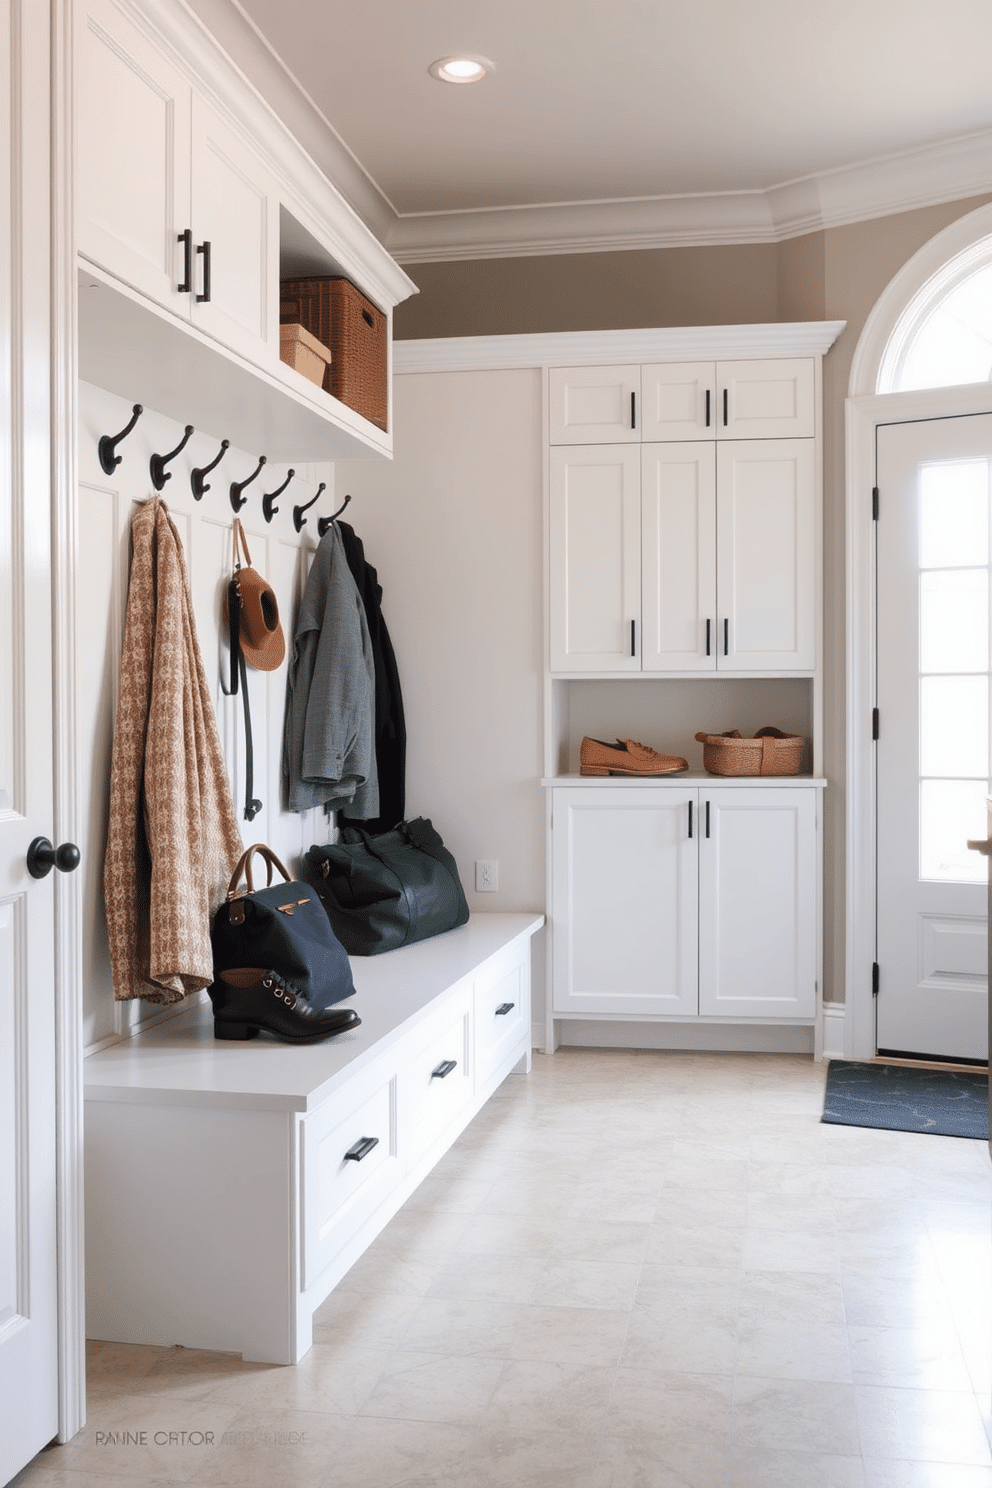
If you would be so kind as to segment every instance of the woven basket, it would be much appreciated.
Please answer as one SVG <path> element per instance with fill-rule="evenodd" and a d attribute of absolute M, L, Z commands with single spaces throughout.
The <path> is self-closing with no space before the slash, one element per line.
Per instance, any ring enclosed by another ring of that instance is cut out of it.
<path fill-rule="evenodd" d="M 770 726 L 759 730 L 754 738 L 743 738 L 737 729 L 718 736 L 697 731 L 695 738 L 704 745 L 704 768 L 709 773 L 725 776 L 774 776 L 797 775 L 800 771 L 805 742 L 801 736 L 788 736 L 776 728 Z"/>
<path fill-rule="evenodd" d="M 323 389 L 384 431 L 387 427 L 388 394 L 387 377 L 387 318 L 348 280 L 336 276 L 283 280 L 280 285 L 280 318 L 282 322 L 298 321 L 331 351 L 333 360 L 324 378 Z"/>

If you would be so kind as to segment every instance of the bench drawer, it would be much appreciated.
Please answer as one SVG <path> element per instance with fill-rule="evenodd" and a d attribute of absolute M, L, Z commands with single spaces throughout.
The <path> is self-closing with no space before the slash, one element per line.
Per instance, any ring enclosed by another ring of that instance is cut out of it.
<path fill-rule="evenodd" d="M 512 964 L 502 963 L 493 975 L 477 982 L 475 992 L 476 1081 L 478 1091 L 483 1090 L 512 1056 L 514 1064 L 527 1049 L 530 1033 L 530 990 L 529 943 L 524 949 L 526 960 L 519 960 Z"/>
<path fill-rule="evenodd" d="M 467 989 L 430 1024 L 427 1037 L 411 1055 L 407 1069 L 407 1095 L 404 1110 L 404 1131 L 409 1120 L 409 1143 L 406 1149 L 407 1158 L 415 1163 L 431 1150 L 472 1101 L 474 1093 L 472 1074 L 472 1016 L 471 988 Z"/>
<path fill-rule="evenodd" d="M 339 1097 L 302 1120 L 302 1287 L 307 1288 L 372 1213 L 377 1209 L 400 1179 L 397 1151 L 397 1079 L 395 1074 L 381 1069 L 375 1080 L 361 1080 L 361 1090 L 343 1091 Z"/>

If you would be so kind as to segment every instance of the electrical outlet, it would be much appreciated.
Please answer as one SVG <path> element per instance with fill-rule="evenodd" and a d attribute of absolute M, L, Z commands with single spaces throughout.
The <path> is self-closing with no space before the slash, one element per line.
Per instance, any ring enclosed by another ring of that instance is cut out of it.
<path fill-rule="evenodd" d="M 475 867 L 475 887 L 478 892 L 494 892 L 498 890 L 498 872 L 499 866 L 497 860 L 476 860 Z"/>

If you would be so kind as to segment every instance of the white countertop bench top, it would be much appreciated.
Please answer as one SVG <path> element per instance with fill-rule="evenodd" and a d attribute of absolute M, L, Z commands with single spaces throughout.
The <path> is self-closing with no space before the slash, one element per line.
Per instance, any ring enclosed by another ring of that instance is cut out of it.
<path fill-rule="evenodd" d="M 357 995 L 341 1006 L 353 1006 L 363 1021 L 358 1029 L 313 1045 L 288 1045 L 265 1035 L 245 1042 L 225 1042 L 214 1039 L 212 1010 L 208 1001 L 199 1001 L 181 1014 L 96 1053 L 83 1061 L 86 1100 L 165 1105 L 242 1107 L 307 1112 L 323 1102 L 339 1082 L 389 1048 L 409 1022 L 454 985 L 470 976 L 481 964 L 522 937 L 532 936 L 545 922 L 541 913 L 478 913 L 459 929 L 379 956 L 350 958 Z"/>

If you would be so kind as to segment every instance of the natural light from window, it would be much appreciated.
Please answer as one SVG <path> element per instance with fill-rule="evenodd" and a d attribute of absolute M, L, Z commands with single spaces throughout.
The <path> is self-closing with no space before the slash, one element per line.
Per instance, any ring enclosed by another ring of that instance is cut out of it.
<path fill-rule="evenodd" d="M 893 353 L 885 359 L 889 364 L 883 371 L 884 391 L 907 391 L 981 382 L 992 380 L 992 263 L 987 262 L 961 279 L 933 304 L 933 285 L 926 297 L 932 307 L 928 310 L 917 301 L 909 308 L 893 338 Z"/>
<path fill-rule="evenodd" d="M 988 789 L 989 729 L 989 543 L 990 467 L 985 460 L 927 462 L 921 469 L 919 542 L 920 874 L 921 878 L 957 882 L 983 881 L 985 862 L 967 850 L 966 839 L 984 836 L 985 799 Z"/>

